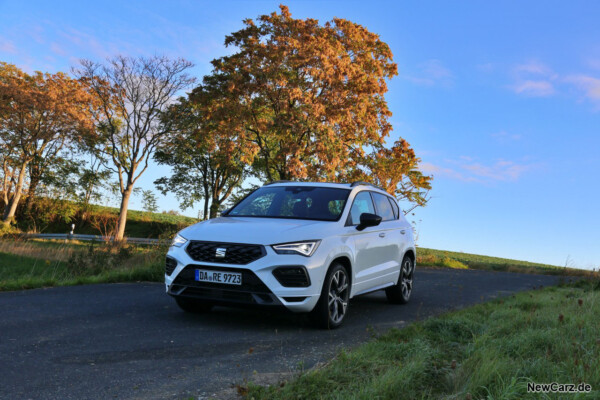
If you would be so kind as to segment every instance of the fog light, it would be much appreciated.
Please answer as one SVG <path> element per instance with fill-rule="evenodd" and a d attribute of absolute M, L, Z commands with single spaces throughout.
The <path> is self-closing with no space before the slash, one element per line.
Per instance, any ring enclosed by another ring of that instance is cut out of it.
<path fill-rule="evenodd" d="M 282 286 L 287 287 L 306 287 L 310 286 L 310 279 L 305 267 L 303 266 L 286 266 L 284 267 L 279 267 L 274 270 L 273 274 Z"/>

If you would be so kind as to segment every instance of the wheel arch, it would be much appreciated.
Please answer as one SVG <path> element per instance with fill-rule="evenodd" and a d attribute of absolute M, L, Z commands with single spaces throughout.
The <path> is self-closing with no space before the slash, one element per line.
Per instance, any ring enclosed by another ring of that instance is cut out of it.
<path fill-rule="evenodd" d="M 349 283 L 350 287 L 350 297 L 352 297 L 352 287 L 354 279 L 353 278 L 352 264 L 350 258 L 345 255 L 340 255 L 333 259 L 330 264 L 328 268 L 328 273 L 334 264 L 338 263 L 344 266 L 348 274 Z"/>
<path fill-rule="evenodd" d="M 416 266 L 416 254 L 414 249 L 411 248 L 404 252 L 404 257 L 408 256 L 412 261 L 414 266 L 415 264 Z"/>

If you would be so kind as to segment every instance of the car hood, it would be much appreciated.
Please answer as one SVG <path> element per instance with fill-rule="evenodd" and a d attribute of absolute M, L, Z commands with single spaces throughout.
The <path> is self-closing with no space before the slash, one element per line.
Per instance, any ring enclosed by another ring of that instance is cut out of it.
<path fill-rule="evenodd" d="M 260 244 L 267 245 L 304 240 L 321 239 L 329 234 L 339 222 L 333 221 L 320 221 L 274 218 L 234 217 L 220 217 L 198 223 L 184 229 L 179 233 L 188 240 L 199 240 L 238 243 Z"/>

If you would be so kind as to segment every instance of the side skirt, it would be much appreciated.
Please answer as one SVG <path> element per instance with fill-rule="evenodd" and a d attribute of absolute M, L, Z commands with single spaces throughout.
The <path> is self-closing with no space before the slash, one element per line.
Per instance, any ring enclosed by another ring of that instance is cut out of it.
<path fill-rule="evenodd" d="M 388 287 L 393 286 L 396 284 L 392 282 L 388 282 L 390 283 L 383 284 L 376 287 L 367 289 L 355 294 L 352 294 L 351 298 L 352 297 L 353 297 L 370 293 L 384 289 Z"/>

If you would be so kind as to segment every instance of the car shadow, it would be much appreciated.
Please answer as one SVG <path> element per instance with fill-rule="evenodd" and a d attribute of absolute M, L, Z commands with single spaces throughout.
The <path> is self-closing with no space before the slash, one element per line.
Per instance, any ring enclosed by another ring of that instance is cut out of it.
<path fill-rule="evenodd" d="M 187 313 L 179 309 L 173 301 L 172 307 L 169 307 L 168 323 L 172 326 L 178 323 L 186 325 L 200 325 L 204 328 L 213 328 L 237 330 L 241 329 L 255 331 L 272 331 L 276 330 L 281 333 L 289 331 L 297 332 L 299 330 L 318 330 L 309 317 L 308 313 L 294 313 L 285 309 L 240 308 L 233 307 L 215 306 L 210 312 L 198 314 Z M 350 311 L 341 329 L 348 325 L 350 326 L 367 325 L 363 319 L 364 314 L 370 316 L 369 320 L 376 319 L 384 315 L 390 306 L 383 291 L 381 291 L 355 297 L 350 302 Z M 409 302 L 405 307 L 411 307 Z"/>

